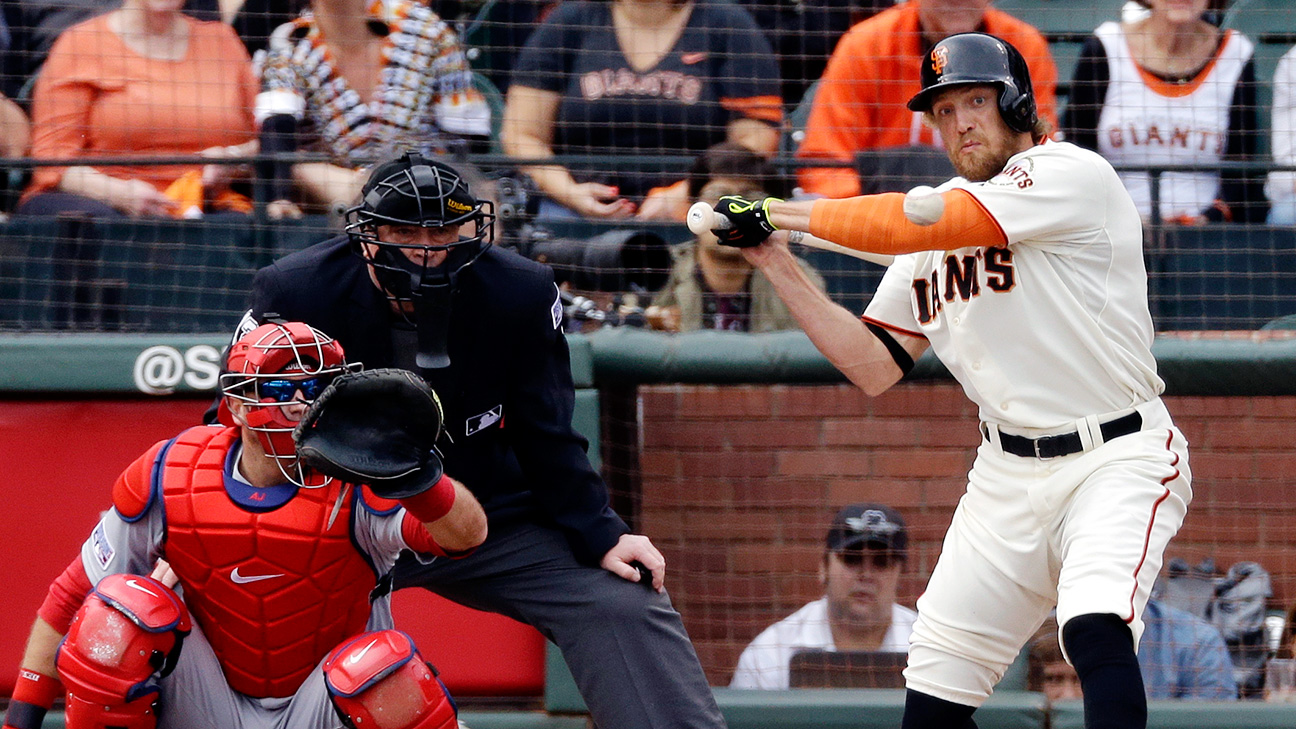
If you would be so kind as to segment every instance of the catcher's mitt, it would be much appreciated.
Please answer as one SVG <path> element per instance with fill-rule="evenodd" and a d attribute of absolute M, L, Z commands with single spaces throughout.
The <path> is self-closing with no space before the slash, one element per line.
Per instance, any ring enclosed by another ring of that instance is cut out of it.
<path fill-rule="evenodd" d="M 304 464 L 324 474 L 349 483 L 368 484 L 377 495 L 398 500 L 430 489 L 443 475 L 443 465 L 435 445 L 442 432 L 443 415 L 439 399 L 429 385 L 414 373 L 402 369 L 386 368 L 346 374 L 337 377 L 313 403 L 293 433 L 298 456 Z"/>

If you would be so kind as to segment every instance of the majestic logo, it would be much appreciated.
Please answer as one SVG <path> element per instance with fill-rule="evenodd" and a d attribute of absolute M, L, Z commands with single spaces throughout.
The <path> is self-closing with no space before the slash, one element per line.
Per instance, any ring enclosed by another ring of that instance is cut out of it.
<path fill-rule="evenodd" d="M 944 46 L 938 46 L 931 51 L 931 59 L 933 71 L 938 77 L 943 74 L 945 68 L 948 62 L 948 48 Z"/>
<path fill-rule="evenodd" d="M 239 568 L 235 567 L 230 574 L 230 579 L 237 584 L 247 584 L 264 580 L 276 578 L 285 576 L 283 574 L 275 574 L 263 575 L 245 576 L 239 574 Z"/>
<path fill-rule="evenodd" d="M 377 637 L 369 642 L 365 647 L 358 652 L 350 655 L 343 661 L 344 664 L 349 665 L 354 665 L 358 663 L 377 642 Z"/>

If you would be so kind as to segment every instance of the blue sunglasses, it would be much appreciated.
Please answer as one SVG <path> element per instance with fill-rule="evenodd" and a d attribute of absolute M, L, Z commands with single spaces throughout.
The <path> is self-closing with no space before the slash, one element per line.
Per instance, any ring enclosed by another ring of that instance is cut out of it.
<path fill-rule="evenodd" d="M 299 389 L 306 400 L 310 401 L 316 399 L 329 384 L 324 378 L 316 377 L 302 380 L 277 379 L 261 382 L 257 388 L 262 399 L 268 398 L 279 403 L 285 403 L 291 401 Z"/>

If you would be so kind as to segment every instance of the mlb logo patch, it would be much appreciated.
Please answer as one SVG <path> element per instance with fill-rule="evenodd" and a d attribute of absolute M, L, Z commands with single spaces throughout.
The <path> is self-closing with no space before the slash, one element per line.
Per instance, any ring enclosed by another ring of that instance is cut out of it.
<path fill-rule="evenodd" d="M 466 436 L 470 436 L 496 424 L 502 420 L 502 404 L 496 406 L 485 412 L 468 418 L 466 422 Z"/>
<path fill-rule="evenodd" d="M 101 568 L 107 569 L 115 554 L 114 550 L 108 541 L 101 522 L 92 532 L 91 541 L 92 550 L 95 557 Z"/>

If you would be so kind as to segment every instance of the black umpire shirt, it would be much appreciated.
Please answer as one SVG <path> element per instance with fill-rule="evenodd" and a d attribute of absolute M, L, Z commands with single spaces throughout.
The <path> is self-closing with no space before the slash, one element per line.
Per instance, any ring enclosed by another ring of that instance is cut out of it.
<path fill-rule="evenodd" d="M 595 565 L 629 528 L 610 508 L 606 486 L 587 458 L 587 441 L 572 429 L 574 390 L 566 341 L 561 328 L 562 307 L 550 268 L 495 246 L 489 246 L 479 259 L 459 272 L 448 339 L 449 367 L 441 370 L 417 370 L 439 394 L 444 409 L 447 435 L 441 443 L 447 473 L 465 484 L 482 503 L 493 529 L 517 521 L 547 521 L 563 530 L 579 560 Z M 370 277 L 365 261 L 351 250 L 345 234 L 295 252 L 258 271 L 253 282 L 252 313 L 260 322 L 270 312 L 290 321 L 304 321 L 341 342 L 349 362 L 361 362 L 366 369 L 401 366 L 412 360 L 412 352 L 397 354 L 393 342 L 393 328 L 400 319 Z"/>

